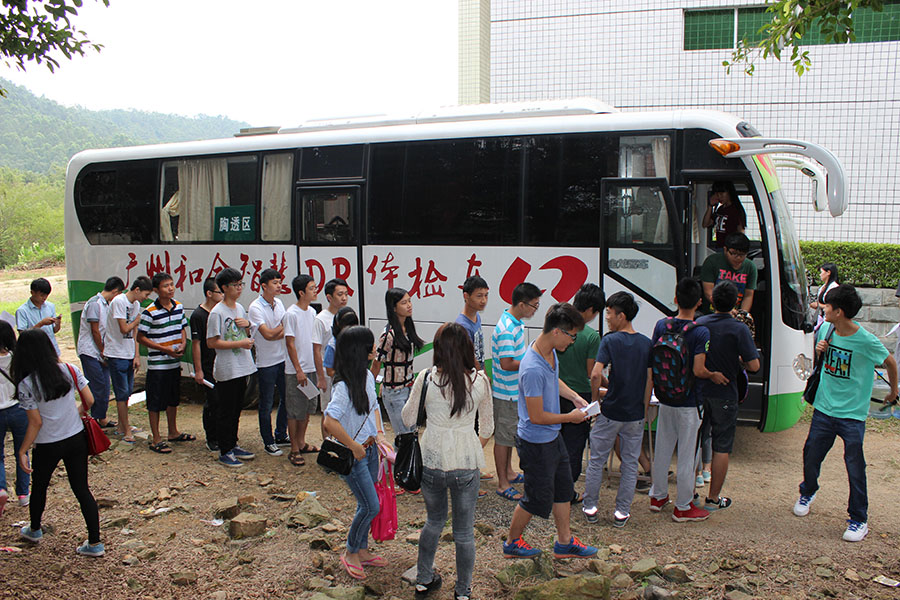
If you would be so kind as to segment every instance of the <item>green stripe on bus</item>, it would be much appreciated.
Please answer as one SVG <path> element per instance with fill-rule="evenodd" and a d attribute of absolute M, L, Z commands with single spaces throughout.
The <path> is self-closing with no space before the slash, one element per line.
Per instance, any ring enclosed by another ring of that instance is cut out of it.
<path fill-rule="evenodd" d="M 768 408 L 766 414 L 766 421 L 762 430 L 764 432 L 775 432 L 785 430 L 794 426 L 799 420 L 805 409 L 805 402 L 802 397 L 802 392 L 795 392 L 776 395 L 770 395 L 768 399 Z"/>
<path fill-rule="evenodd" d="M 103 289 L 105 283 L 86 280 L 68 280 L 68 290 L 70 303 L 85 302 L 98 293 Z"/>

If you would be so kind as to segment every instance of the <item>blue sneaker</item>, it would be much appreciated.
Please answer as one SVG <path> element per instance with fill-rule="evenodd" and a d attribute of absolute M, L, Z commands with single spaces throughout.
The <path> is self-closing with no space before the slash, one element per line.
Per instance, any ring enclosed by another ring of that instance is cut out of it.
<path fill-rule="evenodd" d="M 598 551 L 597 548 L 583 544 L 578 538 L 573 536 L 569 544 L 560 544 L 558 541 L 554 543 L 554 556 L 557 558 L 588 558 L 596 555 Z"/>
<path fill-rule="evenodd" d="M 520 537 L 518 539 L 514 540 L 510 543 L 503 543 L 503 553 L 505 558 L 531 558 L 541 554 L 541 550 L 532 547 Z"/>
<path fill-rule="evenodd" d="M 20 531 L 20 536 L 26 540 L 31 542 L 36 543 L 40 542 L 43 536 L 42 530 L 33 530 L 28 526 L 23 526 Z"/>
<path fill-rule="evenodd" d="M 105 548 L 102 542 L 95 544 L 91 544 L 86 540 L 83 544 L 76 548 L 76 553 L 80 555 L 92 557 L 102 557 L 105 553 Z"/>
<path fill-rule="evenodd" d="M 237 459 L 242 460 L 250 460 L 255 458 L 255 454 L 244 449 L 239 446 L 235 446 L 231 452 Z"/>
<path fill-rule="evenodd" d="M 219 462 L 225 466 L 234 468 L 243 466 L 243 462 L 242 462 L 236 458 L 234 452 L 230 452 L 219 456 Z"/>

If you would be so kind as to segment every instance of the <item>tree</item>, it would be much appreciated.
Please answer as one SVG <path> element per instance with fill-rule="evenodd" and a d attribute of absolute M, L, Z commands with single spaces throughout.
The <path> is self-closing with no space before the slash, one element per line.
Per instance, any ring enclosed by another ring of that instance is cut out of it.
<path fill-rule="evenodd" d="M 752 75 L 755 67 L 754 60 L 759 55 L 764 60 L 772 56 L 779 61 L 783 52 L 791 48 L 791 61 L 797 74 L 801 76 L 812 67 L 808 51 L 802 50 L 799 43 L 808 32 L 819 31 L 827 43 L 844 43 L 855 40 L 853 13 L 858 9 L 866 7 L 881 13 L 884 0 L 776 0 L 767 7 L 766 12 L 772 14 L 772 20 L 758 30 L 763 39 L 753 45 L 745 39 L 739 42 L 730 59 L 722 62 L 728 73 L 734 65 L 743 64 L 745 73 Z"/>
<path fill-rule="evenodd" d="M 46 65 L 52 73 L 59 65 L 58 55 L 70 59 L 76 54 L 84 56 L 85 50 L 101 51 L 102 46 L 87 39 L 85 32 L 75 28 L 70 19 L 77 16 L 77 9 L 82 6 L 82 0 L 0 0 L 0 56 L 7 66 L 14 65 L 24 71 L 28 61 Z M 5 97 L 7 91 L 0 86 L 0 96 Z M 110 0 L 101 0 L 106 7 Z"/>

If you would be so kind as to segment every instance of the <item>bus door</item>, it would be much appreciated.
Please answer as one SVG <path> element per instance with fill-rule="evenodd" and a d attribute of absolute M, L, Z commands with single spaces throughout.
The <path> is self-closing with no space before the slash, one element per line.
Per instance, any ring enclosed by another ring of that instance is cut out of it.
<path fill-rule="evenodd" d="M 682 223 L 666 178 L 603 178 L 601 182 L 602 213 L 601 222 L 601 269 L 606 296 L 622 289 L 635 295 L 641 307 L 634 324 L 636 330 L 650 336 L 655 322 L 663 316 L 675 315 L 676 309 L 674 300 L 676 283 L 686 272 L 682 235 Z"/>
<path fill-rule="evenodd" d="M 300 272 L 310 274 L 318 284 L 319 294 L 316 303 L 327 307 L 327 300 L 324 295 L 323 286 L 329 279 L 338 278 L 347 281 L 350 293 L 349 305 L 360 314 L 362 284 L 360 275 L 358 251 L 359 229 L 359 207 L 360 185 L 340 185 L 336 186 L 298 186 L 296 196 L 299 224 L 298 264 Z"/>

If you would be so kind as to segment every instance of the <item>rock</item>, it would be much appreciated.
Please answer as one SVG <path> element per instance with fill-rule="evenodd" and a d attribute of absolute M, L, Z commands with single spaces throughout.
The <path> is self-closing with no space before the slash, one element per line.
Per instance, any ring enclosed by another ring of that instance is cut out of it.
<path fill-rule="evenodd" d="M 146 549 L 139 552 L 138 557 L 143 561 L 148 561 L 156 558 L 158 553 L 155 549 Z"/>
<path fill-rule="evenodd" d="M 274 480 L 271 476 L 263 476 L 258 479 L 258 485 L 261 487 L 266 487 L 272 484 Z"/>
<path fill-rule="evenodd" d="M 291 502 L 295 500 L 295 496 L 288 494 L 279 493 L 269 495 L 274 500 L 282 502 Z"/>
<path fill-rule="evenodd" d="M 118 505 L 119 501 L 115 499 L 100 497 L 95 498 L 98 508 L 105 509 L 114 507 Z"/>
<path fill-rule="evenodd" d="M 110 519 L 103 524 L 104 528 L 122 528 L 130 522 L 130 517 L 117 517 L 119 518 Z"/>
<path fill-rule="evenodd" d="M 182 586 L 191 585 L 196 585 L 198 577 L 196 573 L 192 572 L 174 572 L 169 574 L 174 585 Z"/>
<path fill-rule="evenodd" d="M 607 560 L 610 554 L 610 550 L 607 546 L 603 548 L 598 548 L 598 551 L 594 558 L 601 560 Z"/>
<path fill-rule="evenodd" d="M 811 561 L 811 564 L 818 566 L 825 566 L 833 564 L 833 562 L 831 558 L 827 556 L 819 556 Z"/>
<path fill-rule="evenodd" d="M 239 551 L 236 557 L 238 564 L 248 564 L 252 563 L 255 559 L 253 555 L 248 552 L 244 551 Z"/>
<path fill-rule="evenodd" d="M 129 566 L 133 566 L 139 564 L 140 561 L 138 557 L 130 554 L 126 554 L 122 560 L 122 564 Z"/>
<path fill-rule="evenodd" d="M 614 588 L 621 589 L 629 587 L 634 584 L 634 580 L 626 573 L 620 573 L 613 578 L 611 585 Z"/>
<path fill-rule="evenodd" d="M 130 589 L 135 590 L 140 590 L 143 586 L 143 585 L 139 583 L 136 579 L 132 578 L 128 578 L 126 581 L 126 584 Z"/>
<path fill-rule="evenodd" d="M 659 568 L 656 562 L 651 556 L 647 558 L 644 558 L 633 564 L 628 573 L 633 579 L 637 580 L 641 579 L 654 572 Z"/>
<path fill-rule="evenodd" d="M 331 544 L 327 539 L 318 538 L 310 541 L 309 544 L 309 548 L 312 550 L 320 550 L 329 551 L 332 549 Z"/>
<path fill-rule="evenodd" d="M 857 582 L 861 580 L 860 576 L 855 570 L 851 569 L 847 569 L 843 575 L 846 579 L 852 581 Z"/>
<path fill-rule="evenodd" d="M 662 588 L 666 588 L 669 582 L 668 582 L 663 578 L 655 574 L 651 574 L 643 579 L 644 583 Z"/>
<path fill-rule="evenodd" d="M 136 503 L 143 506 L 151 503 L 157 500 L 157 493 L 152 492 L 148 492 L 148 493 L 142 496 L 135 500 Z"/>
<path fill-rule="evenodd" d="M 357 586 L 349 587 L 340 586 L 336 587 L 323 589 L 319 592 L 327 598 L 335 600 L 365 600 L 365 588 L 362 586 Z"/>
<path fill-rule="evenodd" d="M 725 593 L 725 600 L 752 600 L 753 596 L 739 590 L 733 590 Z"/>
<path fill-rule="evenodd" d="M 481 534 L 485 536 L 493 536 L 495 530 L 494 526 L 484 522 L 476 522 L 474 525 L 475 529 Z"/>
<path fill-rule="evenodd" d="M 499 571 L 495 574 L 495 578 L 505 587 L 510 588 L 517 585 L 526 579 L 534 577 L 540 579 L 545 580 L 553 578 L 555 574 L 553 564 L 547 553 L 543 553 L 532 559 L 519 560 Z"/>
<path fill-rule="evenodd" d="M 251 495 L 246 495 L 238 497 L 238 504 L 244 505 L 255 504 L 256 500 L 255 496 Z"/>
<path fill-rule="evenodd" d="M 815 569 L 815 574 L 820 577 L 825 578 L 832 578 L 834 575 L 833 570 L 820 566 Z"/>
<path fill-rule="evenodd" d="M 641 600 L 643 594 L 635 590 L 631 590 L 623 593 L 618 596 L 616 600 Z"/>
<path fill-rule="evenodd" d="M 370 578 L 366 580 L 364 585 L 365 591 L 366 596 L 373 596 L 377 598 L 380 598 L 385 595 L 385 588 L 383 584 Z"/>
<path fill-rule="evenodd" d="M 415 584 L 416 580 L 417 572 L 417 565 L 414 565 L 408 569 L 401 575 L 401 579 L 406 582 L 410 584 Z"/>
<path fill-rule="evenodd" d="M 744 566 L 747 571 L 751 573 L 756 573 L 759 571 L 759 567 L 757 565 L 750 563 L 748 563 L 744 565 Z"/>
<path fill-rule="evenodd" d="M 227 592 L 221 590 L 212 593 L 209 598 L 209 600 L 227 600 Z"/>
<path fill-rule="evenodd" d="M 157 494 L 157 500 L 162 501 L 171 499 L 172 495 L 170 489 L 165 487 L 159 490 Z"/>
<path fill-rule="evenodd" d="M 235 497 L 220 500 L 213 505 L 213 513 L 217 518 L 228 519 L 232 519 L 240 513 L 240 505 L 237 498 Z"/>
<path fill-rule="evenodd" d="M 231 520 L 229 524 L 229 534 L 232 538 L 237 539 L 262 535 L 265 531 L 267 521 L 265 517 L 249 513 L 240 513 Z"/>
<path fill-rule="evenodd" d="M 317 577 L 311 577 L 306 584 L 306 589 L 311 590 L 317 590 L 330 587 L 331 583 L 327 580 Z"/>
<path fill-rule="evenodd" d="M 322 523 L 330 520 L 331 514 L 319 503 L 315 497 L 307 495 L 306 497 L 299 505 L 289 516 L 287 520 L 289 525 L 311 528 L 318 526 Z"/>
<path fill-rule="evenodd" d="M 612 578 L 623 572 L 623 568 L 621 564 L 602 561 L 602 560 L 593 559 L 589 561 L 587 569 L 597 574 Z"/>
<path fill-rule="evenodd" d="M 748 595 L 752 595 L 753 592 L 750 587 L 746 579 L 741 578 L 741 579 L 727 581 L 725 584 L 725 592 L 733 591 L 737 591 L 742 592 Z"/>
<path fill-rule="evenodd" d="M 692 578 L 685 565 L 676 563 L 668 564 L 663 567 L 662 572 L 663 577 L 669 581 L 677 583 L 685 583 L 691 580 Z"/>
<path fill-rule="evenodd" d="M 324 558 L 321 553 L 315 552 L 317 553 L 313 553 L 310 560 L 313 567 L 314 568 L 318 569 L 322 567 L 324 563 Z"/>
<path fill-rule="evenodd" d="M 219 547 L 213 544 L 206 544 L 201 548 L 204 552 L 210 555 L 215 555 L 220 553 Z"/>
<path fill-rule="evenodd" d="M 731 570 L 735 569 L 740 566 L 740 562 L 736 561 L 731 558 L 726 557 L 719 560 L 719 567 L 724 570 Z"/>
<path fill-rule="evenodd" d="M 604 576 L 586 575 L 577 575 L 577 576 L 561 579 L 555 579 L 532 586 L 520 588 L 514 596 L 515 600 L 608 600 L 610 596 L 610 580 Z"/>
<path fill-rule="evenodd" d="M 643 596 L 643 600 L 666 600 L 674 598 L 674 594 L 668 590 L 662 587 L 653 585 L 649 585 L 644 589 Z"/>
<path fill-rule="evenodd" d="M 335 533 L 341 530 L 339 526 L 332 522 L 327 522 L 329 523 L 324 523 L 321 527 L 322 531 L 329 533 Z"/>
<path fill-rule="evenodd" d="M 417 545 L 419 542 L 420 536 L 420 532 L 416 531 L 409 534 L 405 536 L 404 541 L 410 544 Z"/>
<path fill-rule="evenodd" d="M 617 544 L 611 544 L 608 548 L 611 553 L 616 554 L 622 554 L 624 550 L 622 546 Z"/>

